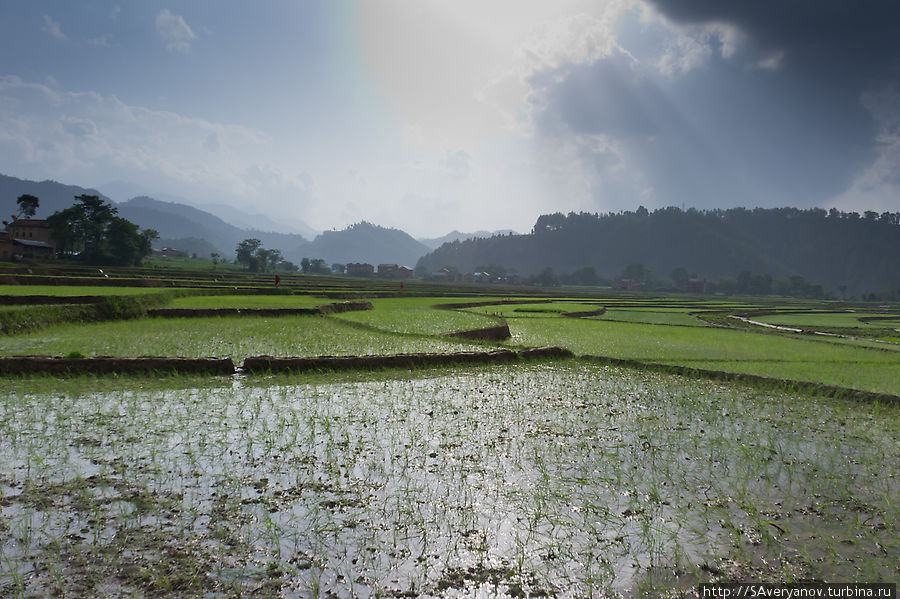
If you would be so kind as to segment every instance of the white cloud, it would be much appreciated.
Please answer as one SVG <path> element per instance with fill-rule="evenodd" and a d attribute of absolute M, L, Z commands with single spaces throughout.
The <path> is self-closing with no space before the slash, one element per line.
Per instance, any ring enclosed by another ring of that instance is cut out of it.
<path fill-rule="evenodd" d="M 62 32 L 60 24 L 48 15 L 43 15 L 44 25 L 42 26 L 42 30 L 55 38 L 62 40 L 66 39 L 66 35 Z"/>
<path fill-rule="evenodd" d="M 686 73 L 705 64 L 712 57 L 713 52 L 709 42 L 708 35 L 683 35 L 676 35 L 674 40 L 669 43 L 665 51 L 657 63 L 657 67 L 660 72 L 671 77 Z"/>
<path fill-rule="evenodd" d="M 162 37 L 166 44 L 166 48 L 171 52 L 187 52 L 190 50 L 192 41 L 197 38 L 193 31 L 182 16 L 173 14 L 169 9 L 163 9 L 157 16 L 155 22 L 158 33 Z"/>
<path fill-rule="evenodd" d="M 97 37 L 86 40 L 89 45 L 101 47 L 111 47 L 110 39 L 110 35 L 102 35 Z"/>
<path fill-rule="evenodd" d="M 59 121 L 64 131 L 74 137 L 91 137 L 96 135 L 98 131 L 95 123 L 90 119 L 86 119 L 64 115 L 60 117 Z"/>
<path fill-rule="evenodd" d="M 209 134 L 203 144 L 204 148 L 211 152 L 217 151 L 221 146 L 221 144 L 218 138 L 218 134 L 214 131 Z"/>
<path fill-rule="evenodd" d="M 41 180 L 47 178 L 95 187 L 111 180 L 123 180 L 147 189 L 209 203 L 226 203 L 245 208 L 252 206 L 258 211 L 307 220 L 316 193 L 314 180 L 307 173 L 296 172 L 277 143 L 259 131 L 238 125 L 219 123 L 165 111 L 127 104 L 115 96 L 89 92 L 62 91 L 40 83 L 27 82 L 15 76 L 0 76 L 0 163 L 9 174 Z"/>
<path fill-rule="evenodd" d="M 61 176 L 67 173 L 77 173 L 80 177 L 95 176 L 101 181 L 111 177 L 103 171 L 121 171 L 121 178 L 138 177 L 169 179 L 178 183 L 207 185 L 211 188 L 234 182 L 235 172 L 243 169 L 266 139 L 261 133 L 241 126 L 222 124 L 124 103 L 115 96 L 88 92 L 63 92 L 41 84 L 26 82 L 15 76 L 0 77 L 0 128 L 3 132 L 4 149 L 0 150 L 0 162 L 11 165 L 21 164 Z M 219 159 L 212 163 L 203 148 L 211 143 L 216 142 Z M 9 148 L 25 148 L 23 155 L 12 154 Z"/>
<path fill-rule="evenodd" d="M 467 152 L 460 150 L 455 151 L 447 151 L 444 159 L 439 162 L 439 165 L 444 168 L 453 180 L 463 180 L 468 178 L 470 169 L 470 156 Z"/>
<path fill-rule="evenodd" d="M 765 70 L 775 70 L 779 69 L 784 58 L 785 54 L 783 51 L 776 51 L 771 53 L 756 63 L 757 68 Z"/>
<path fill-rule="evenodd" d="M 583 65 L 590 64 L 608 56 L 615 52 L 625 52 L 616 40 L 615 27 L 627 5 L 621 2 L 607 4 L 607 11 L 600 17 L 583 13 L 563 16 L 551 22 L 542 24 L 537 27 L 533 35 L 519 48 L 520 72 L 527 76 L 539 71 L 556 69 L 565 64 Z"/>
<path fill-rule="evenodd" d="M 871 114 L 878 129 L 876 140 L 876 156 L 873 162 L 856 176 L 847 190 L 832 199 L 826 206 L 862 212 L 867 210 L 884 211 L 900 211 L 900 107 L 900 90 L 895 85 L 885 89 L 865 93 L 861 98 L 861 102 Z"/>

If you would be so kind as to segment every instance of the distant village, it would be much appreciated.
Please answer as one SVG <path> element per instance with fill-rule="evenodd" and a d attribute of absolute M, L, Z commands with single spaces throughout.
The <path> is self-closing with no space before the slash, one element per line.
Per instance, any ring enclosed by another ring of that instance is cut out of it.
<path fill-rule="evenodd" d="M 432 272 L 417 272 L 409 266 L 390 263 L 373 264 L 360 262 L 342 264 L 334 263 L 329 269 L 322 260 L 315 260 L 317 268 L 314 273 L 397 280 L 407 280 L 415 277 L 434 282 L 518 285 L 555 285 L 551 281 L 537 282 L 534 276 L 525 278 L 517 274 L 502 273 L 494 274 L 485 271 L 469 272 L 460 272 L 452 268 L 445 268 Z M 19 218 L 13 216 L 11 221 L 3 221 L 6 230 L 0 232 L 0 260 L 51 260 L 56 258 L 56 245 L 53 241 L 47 219 Z M 693 294 L 705 294 L 710 292 L 706 279 L 690 278 L 684 283 L 683 290 Z M 613 289 L 627 291 L 640 291 L 646 289 L 644 284 L 631 278 L 621 278 L 612 283 Z M 165 247 L 160 249 L 153 249 L 153 256 L 178 259 L 191 257 L 188 253 L 174 248 Z"/>

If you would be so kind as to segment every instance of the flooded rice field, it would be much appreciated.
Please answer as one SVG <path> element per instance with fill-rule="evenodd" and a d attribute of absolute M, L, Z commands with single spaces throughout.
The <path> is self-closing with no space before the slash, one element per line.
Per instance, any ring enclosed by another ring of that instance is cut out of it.
<path fill-rule="evenodd" d="M 482 597 L 654 595 L 693 588 L 701 579 L 896 581 L 900 551 L 900 412 L 897 408 L 757 390 L 571 362 L 538 365 L 442 370 L 430 373 L 371 375 L 362 379 L 236 378 L 208 386 L 166 385 L 137 379 L 107 382 L 98 390 L 88 381 L 5 381 L 0 405 L 0 596 L 43 596 Z"/>

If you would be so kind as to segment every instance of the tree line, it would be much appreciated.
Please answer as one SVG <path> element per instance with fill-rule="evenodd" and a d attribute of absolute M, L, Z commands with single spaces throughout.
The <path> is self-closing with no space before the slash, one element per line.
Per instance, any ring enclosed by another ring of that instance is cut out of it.
<path fill-rule="evenodd" d="M 672 206 L 652 211 L 643 208 L 615 213 L 558 213 L 539 216 L 529 235 L 505 235 L 447 243 L 420 259 L 417 270 L 432 273 L 450 265 L 462 272 L 473 272 L 479 265 L 498 264 L 517 271 L 523 280 L 550 268 L 555 273 L 570 273 L 591 279 L 589 267 L 600 280 L 614 281 L 631 264 L 641 264 L 663 279 L 678 267 L 712 283 L 721 280 L 721 289 L 760 288 L 776 291 L 788 288 L 798 289 L 796 276 L 822 286 L 823 293 L 888 294 L 900 289 L 900 212 L 843 212 L 838 210 L 783 208 L 770 209 L 684 210 Z M 753 276 L 771 277 L 770 286 Z M 749 281 L 741 273 L 752 273 Z M 556 275 L 561 282 L 566 276 Z"/>
<path fill-rule="evenodd" d="M 59 257 L 92 265 L 105 265 L 126 266 L 139 265 L 152 251 L 152 241 L 158 238 L 158 233 L 152 229 L 142 230 L 132 222 L 118 216 L 118 210 L 108 202 L 95 195 L 82 194 L 74 197 L 75 201 L 71 207 L 53 213 L 46 220 Z M 23 194 L 17 198 L 18 211 L 16 218 L 32 219 L 40 206 L 39 197 L 29 194 Z"/>

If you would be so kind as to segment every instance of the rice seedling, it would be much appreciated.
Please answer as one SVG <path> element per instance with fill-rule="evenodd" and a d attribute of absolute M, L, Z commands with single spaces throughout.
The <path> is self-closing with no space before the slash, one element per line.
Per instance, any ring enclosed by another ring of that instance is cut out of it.
<path fill-rule="evenodd" d="M 218 379 L 211 386 L 198 379 L 0 380 L 0 552 L 0 594 L 12 596 L 136 594 L 146 596 L 410 596 L 415 595 L 606 596 L 612 593 L 654 594 L 713 578 L 895 580 L 900 518 L 898 477 L 900 418 L 897 407 L 792 396 L 568 361 L 492 367 L 474 372 L 451 368 L 423 372 L 358 375 Z"/>
<path fill-rule="evenodd" d="M 713 327 L 661 326 L 646 324 L 577 319 L 510 319 L 511 343 L 525 346 L 558 345 L 580 354 L 599 355 L 658 363 L 760 375 L 793 380 L 808 381 L 900 395 L 900 353 L 812 340 Z"/>
<path fill-rule="evenodd" d="M 208 295 L 176 298 L 169 306 L 173 308 L 190 308 L 194 309 L 221 308 L 295 308 L 315 307 L 335 301 L 322 296 L 305 294 L 299 295 L 294 295 Z"/>
<path fill-rule="evenodd" d="M 114 286 L 110 287 L 86 285 L 82 286 L 56 285 L 0 285 L 0 296 L 6 295 L 11 296 L 44 295 L 65 297 L 74 296 L 141 295 L 151 293 L 164 293 L 169 290 L 165 288 L 131 287 L 124 287 Z"/>
<path fill-rule="evenodd" d="M 129 321 L 58 325 L 37 332 L 13 336 L 0 337 L 0 355 L 66 355 L 76 351 L 84 355 L 140 356 L 231 357 L 239 362 L 250 355 L 297 356 L 380 354 L 414 352 L 467 351 L 479 346 L 425 337 L 410 337 L 349 325 L 337 319 L 314 316 L 251 317 L 219 317 L 180 319 L 153 318 Z"/>
<path fill-rule="evenodd" d="M 434 335 L 455 330 L 481 328 L 496 325 L 498 320 L 489 316 L 474 314 L 462 311 L 435 309 L 435 304 L 458 301 L 470 301 L 472 298 L 386 298 L 373 300 L 374 311 L 350 312 L 337 315 L 341 320 L 364 324 L 375 328 L 398 333 L 417 335 Z"/>

